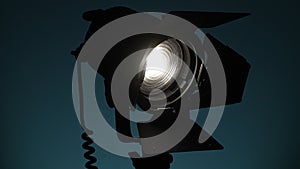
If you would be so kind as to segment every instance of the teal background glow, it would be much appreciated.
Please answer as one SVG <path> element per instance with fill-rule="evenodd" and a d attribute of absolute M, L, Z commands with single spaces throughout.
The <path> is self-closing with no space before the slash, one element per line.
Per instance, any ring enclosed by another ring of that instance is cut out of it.
<path fill-rule="evenodd" d="M 230 12 L 250 12 L 251 16 L 211 29 L 202 30 L 210 33 L 215 37 L 241 54 L 249 61 L 252 67 L 249 76 L 242 103 L 226 107 L 222 121 L 213 136 L 224 145 L 225 149 L 221 151 L 199 152 L 192 152 L 175 154 L 172 169 L 188 168 L 193 169 L 199 168 L 212 169 L 295 169 L 300 168 L 299 159 L 300 154 L 299 119 L 299 50 L 299 33 L 300 27 L 298 15 L 299 2 L 290 0 L 283 1 L 235 0 L 212 0 L 208 1 L 178 0 L 169 1 L 155 0 L 150 1 L 140 0 L 75 0 L 71 1 L 35 0 L 18 1 L 12 0 L 0 2 L 1 63 L 0 70 L 1 78 L 0 89 L 1 93 L 0 120 L 1 137 L 0 142 L 0 169 L 80 169 L 84 167 L 85 160 L 83 156 L 84 151 L 81 147 L 82 141 L 80 137 L 82 131 L 75 114 L 72 101 L 72 76 L 75 60 L 69 53 L 79 45 L 82 41 L 89 23 L 82 20 L 81 15 L 84 11 L 101 8 L 105 9 L 115 6 L 126 6 L 141 11 L 154 11 L 167 12 L 173 10 L 184 10 Z M 97 147 L 98 165 L 100 169 L 121 168 L 133 168 L 129 159 L 113 155 Z"/>

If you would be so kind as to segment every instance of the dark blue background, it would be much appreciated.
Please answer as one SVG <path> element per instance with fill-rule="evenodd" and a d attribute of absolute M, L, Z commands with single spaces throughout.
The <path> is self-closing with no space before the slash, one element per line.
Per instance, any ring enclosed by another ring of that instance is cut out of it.
<path fill-rule="evenodd" d="M 81 19 L 81 13 L 87 10 L 122 5 L 142 11 L 160 11 L 181 10 L 243 12 L 250 12 L 252 16 L 205 31 L 209 32 L 244 56 L 252 65 L 242 103 L 228 107 L 219 126 L 214 135 L 226 148 L 221 151 L 184 153 L 174 155 L 173 169 L 188 168 L 225 169 L 295 169 L 300 168 L 299 137 L 299 127 L 297 123 L 299 119 L 299 65 L 299 18 L 297 1 L 271 1 L 249 0 L 245 1 L 225 0 L 196 1 L 192 0 L 171 1 L 151 0 L 82 0 L 78 1 L 28 0 L 18 1 L 1 1 L 0 49 L 1 53 L 1 107 L 0 128 L 1 132 L 0 147 L 0 169 L 65 169 L 69 168 L 76 169 L 84 168 L 84 161 L 80 135 L 82 131 L 74 112 L 72 100 L 71 83 L 72 73 L 75 61 L 69 53 L 73 49 L 82 42 L 88 23 Z M 129 159 L 112 155 L 97 147 L 98 165 L 102 168 L 133 168 Z"/>

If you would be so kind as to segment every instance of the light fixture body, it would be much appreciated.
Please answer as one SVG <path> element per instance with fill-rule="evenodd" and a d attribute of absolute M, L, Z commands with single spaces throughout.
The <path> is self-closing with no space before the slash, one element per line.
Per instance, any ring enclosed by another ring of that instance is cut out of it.
<path fill-rule="evenodd" d="M 110 107 L 114 108 L 114 105 L 111 94 L 111 83 L 114 72 L 123 59 L 136 51 L 147 48 L 155 48 L 149 55 L 148 62 L 146 59 L 146 72 L 139 73 L 132 81 L 129 94 L 132 104 L 136 105 L 145 110 L 149 109 L 149 100 L 147 100 L 147 88 L 145 89 L 146 94 L 137 89 L 142 88 L 143 82 L 150 78 L 158 78 L 169 72 L 165 72 L 172 67 L 166 63 L 171 60 L 160 53 L 161 48 L 160 44 L 173 38 L 167 36 L 148 33 L 150 34 L 144 34 L 132 36 L 117 43 L 106 55 L 97 69 L 99 74 L 104 77 L 106 101 Z M 219 55 L 223 65 L 227 82 L 227 93 L 226 104 L 232 104 L 241 102 L 245 85 L 250 67 L 250 65 L 243 57 L 233 50 L 219 41 L 208 33 L 207 36 L 212 43 Z M 156 135 L 166 130 L 171 126 L 178 116 L 177 112 L 180 106 L 180 99 L 176 100 L 176 98 L 180 97 L 180 93 L 175 92 L 168 96 L 169 106 L 173 109 L 166 109 L 162 115 L 154 121 L 149 123 L 138 123 L 138 129 L 140 137 L 148 137 Z M 174 15 L 184 18 L 200 28 L 211 28 L 248 15 L 244 13 L 199 12 L 179 11 L 173 11 L 168 13 Z M 106 10 L 95 10 L 84 13 L 83 18 L 91 23 L 90 27 L 86 34 L 85 41 L 72 53 L 76 58 L 84 44 L 94 32 L 109 22 L 121 17 L 138 12 L 125 7 L 116 7 Z M 191 130 L 181 142 L 167 152 L 179 152 L 223 149 L 223 146 L 215 140 L 212 136 L 203 143 L 199 143 L 198 139 L 202 129 L 196 122 Z M 196 109 L 205 108 L 219 105 L 210 105 L 211 95 L 211 86 L 208 74 L 205 68 L 201 69 L 201 61 L 198 57 L 189 57 L 188 65 L 194 68 L 194 72 L 197 74 L 200 93 L 200 106 L 191 108 Z M 116 110 L 116 127 L 117 131 L 125 135 L 132 137 L 130 122 Z M 192 49 L 187 48 L 185 52 L 192 56 L 196 56 Z M 156 62 L 152 60 L 156 55 L 161 55 L 160 62 Z M 176 88 L 176 84 L 171 84 L 167 87 Z M 176 71 L 168 75 L 171 77 L 177 73 Z M 184 45 L 179 43 L 182 49 Z M 137 65 L 142 63 L 131 63 Z M 159 67 L 162 69 L 154 69 Z M 200 64 L 195 65 L 196 62 Z"/>

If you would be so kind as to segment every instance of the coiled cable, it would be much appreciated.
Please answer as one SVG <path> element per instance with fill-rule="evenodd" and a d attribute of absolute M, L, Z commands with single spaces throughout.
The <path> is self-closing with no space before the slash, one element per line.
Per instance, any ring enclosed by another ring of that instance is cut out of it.
<path fill-rule="evenodd" d="M 93 144 L 93 140 L 92 139 L 88 137 L 88 136 L 84 131 L 81 136 L 84 141 L 86 141 L 82 144 L 82 148 L 86 150 L 88 150 L 84 153 L 84 157 L 88 160 L 85 164 L 86 169 L 98 169 L 98 167 L 94 165 L 97 161 L 96 156 L 95 158 L 92 154 L 95 152 L 95 148 L 91 146 Z"/>

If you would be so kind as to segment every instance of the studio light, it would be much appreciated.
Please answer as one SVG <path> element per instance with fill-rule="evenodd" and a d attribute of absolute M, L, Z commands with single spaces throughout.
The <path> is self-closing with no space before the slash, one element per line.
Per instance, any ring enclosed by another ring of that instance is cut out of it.
<path fill-rule="evenodd" d="M 152 137 L 164 132 L 172 125 L 179 115 L 180 103 L 181 98 L 188 93 L 189 100 L 198 100 L 193 98 L 195 96 L 200 97 L 201 101 L 197 107 L 190 107 L 189 110 L 196 110 L 225 104 L 221 102 L 217 102 L 213 105 L 211 104 L 212 94 L 212 86 L 209 75 L 208 69 L 205 65 L 205 60 L 201 60 L 197 55 L 201 55 L 182 41 L 182 40 L 164 35 L 152 33 L 144 33 L 131 36 L 122 40 L 113 46 L 106 54 L 99 67 L 92 67 L 104 78 L 106 103 L 112 108 L 115 108 L 115 116 L 116 130 L 120 133 L 132 138 L 131 127 L 131 122 L 122 115 L 115 107 L 111 91 L 111 86 L 114 73 L 122 61 L 131 54 L 143 49 L 150 49 L 142 56 L 140 60 L 133 61 L 127 68 L 130 69 L 137 66 L 141 70 L 130 83 L 129 95 L 131 104 L 146 111 L 154 102 L 156 109 L 163 109 L 162 115 L 158 118 L 148 123 L 137 123 L 138 133 L 140 137 L 145 138 Z M 244 58 L 232 49 L 219 41 L 210 34 L 205 34 L 216 50 L 223 65 L 224 71 L 226 78 L 226 86 L 227 92 L 225 105 L 238 103 L 242 100 L 244 88 L 246 83 L 250 65 Z M 200 143 L 198 139 L 202 129 L 196 122 L 188 134 L 175 146 L 166 152 L 157 156 L 144 159 L 136 159 L 132 158 L 133 164 L 137 169 L 142 168 L 168 168 L 172 160 L 172 156 L 168 153 L 179 152 L 213 150 L 218 150 L 223 149 L 223 146 L 211 136 L 204 142 Z M 95 32 L 106 24 L 121 17 L 137 13 L 137 11 L 123 7 L 117 7 L 106 10 L 95 10 L 84 13 L 83 18 L 91 23 L 89 30 L 87 32 L 85 40 L 72 54 L 77 58 L 79 54 L 86 42 Z M 200 28 L 211 28 L 243 17 L 249 14 L 239 13 L 205 12 L 172 11 L 168 13 L 184 19 L 185 19 Z M 167 100 L 166 105 L 161 104 L 161 95 L 162 91 Z M 192 86 L 192 79 L 196 81 L 196 85 Z M 199 90 L 190 92 L 195 88 Z M 188 73 L 192 72 L 192 77 Z"/>

